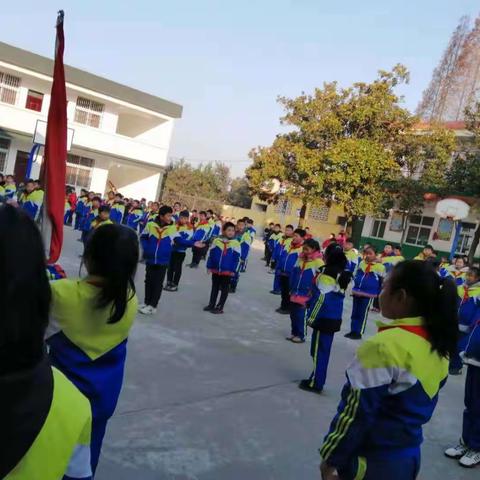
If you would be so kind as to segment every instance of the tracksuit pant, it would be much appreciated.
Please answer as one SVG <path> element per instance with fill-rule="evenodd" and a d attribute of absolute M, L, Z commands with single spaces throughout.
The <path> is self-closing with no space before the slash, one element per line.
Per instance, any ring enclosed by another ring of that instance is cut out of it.
<path fill-rule="evenodd" d="M 461 370 L 463 366 L 462 360 L 460 356 L 460 352 L 465 351 L 468 342 L 469 336 L 468 334 L 463 332 L 459 332 L 459 336 L 457 344 L 457 348 L 456 352 L 450 359 L 449 367 L 452 369 Z"/>
<path fill-rule="evenodd" d="M 397 455 L 390 453 L 383 453 L 379 452 L 373 456 L 361 457 L 353 457 L 351 463 L 338 471 L 339 475 L 342 480 L 353 480 L 357 479 L 368 480 L 377 480 L 389 478 L 387 480 L 415 480 L 420 470 L 420 448 L 412 448 L 411 453 L 407 452 Z"/>
<path fill-rule="evenodd" d="M 291 305 L 290 298 L 290 291 L 289 278 L 288 274 L 279 274 L 279 279 L 281 294 L 281 307 L 279 307 L 283 310 L 290 310 Z"/>
<path fill-rule="evenodd" d="M 75 220 L 74 229 L 76 230 L 80 230 L 81 225 L 83 222 L 84 218 L 83 216 L 76 213 L 75 216 Z"/>
<path fill-rule="evenodd" d="M 233 275 L 233 276 L 230 277 L 230 285 L 233 290 L 234 290 L 237 288 L 240 277 L 240 272 L 245 271 L 243 270 L 242 269 L 242 262 L 240 262 L 237 269 Z"/>
<path fill-rule="evenodd" d="M 182 273 L 182 268 L 183 264 L 186 254 L 186 252 L 173 251 L 171 255 L 167 276 L 167 282 L 176 286 L 178 286 Z"/>
<path fill-rule="evenodd" d="M 230 287 L 231 277 L 226 275 L 220 275 L 213 273 L 212 276 L 212 282 L 211 293 L 210 297 L 209 306 L 213 307 L 217 306 L 218 308 L 222 310 L 228 297 L 229 289 Z M 217 299 L 220 291 L 220 298 L 217 305 Z"/>
<path fill-rule="evenodd" d="M 269 266 L 272 254 L 272 253 L 267 244 L 265 244 L 264 251 L 264 255 L 265 261 L 267 266 Z"/>
<path fill-rule="evenodd" d="M 101 418 L 93 416 L 92 419 L 92 423 L 91 440 L 90 447 L 91 461 L 91 465 L 93 476 L 97 468 L 101 452 L 102 445 L 106 430 L 107 423 L 110 418 Z"/>
<path fill-rule="evenodd" d="M 202 248 L 197 247 L 193 246 L 192 249 L 192 260 L 191 264 L 194 265 L 199 265 L 200 262 L 202 258 L 204 249 Z"/>
<path fill-rule="evenodd" d="M 274 276 L 273 285 L 273 291 L 277 293 L 280 293 L 281 291 L 280 278 L 280 273 L 277 271 L 276 271 Z"/>
<path fill-rule="evenodd" d="M 362 335 L 365 331 L 366 326 L 368 317 L 368 313 L 373 302 L 373 298 L 366 297 L 354 296 L 353 299 L 353 304 L 351 318 L 351 332 Z"/>
<path fill-rule="evenodd" d="M 163 288 L 163 285 L 167 270 L 168 265 L 162 265 L 146 264 L 145 289 L 145 304 L 152 307 L 156 308 L 160 299 Z"/>
<path fill-rule="evenodd" d="M 480 368 L 472 365 L 468 365 L 465 387 L 465 408 L 463 416 L 463 428 L 462 437 L 466 446 L 475 451 L 480 451 Z"/>
<path fill-rule="evenodd" d="M 334 335 L 333 333 L 324 333 L 314 329 L 312 333 L 310 354 L 313 360 L 313 370 L 310 376 L 310 387 L 321 389 L 323 388 L 326 380 L 327 372 Z"/>
<path fill-rule="evenodd" d="M 291 335 L 300 338 L 304 341 L 306 334 L 306 310 L 305 306 L 295 303 L 291 302 L 290 314 L 291 324 Z"/>
<path fill-rule="evenodd" d="M 64 225 L 70 225 L 72 224 L 73 216 L 73 211 L 71 210 L 67 210 L 64 215 Z"/>

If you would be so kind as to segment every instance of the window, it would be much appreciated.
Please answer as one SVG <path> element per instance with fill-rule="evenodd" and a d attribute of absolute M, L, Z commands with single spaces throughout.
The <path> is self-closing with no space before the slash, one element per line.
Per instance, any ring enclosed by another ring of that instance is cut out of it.
<path fill-rule="evenodd" d="M 105 105 L 101 103 L 81 97 L 77 98 L 74 122 L 93 127 L 98 128 L 100 127 L 101 120 Z"/>
<path fill-rule="evenodd" d="M 96 162 L 92 159 L 75 155 L 69 154 L 67 158 L 66 171 L 66 184 L 82 188 L 90 189 L 92 170 Z"/>
<path fill-rule="evenodd" d="M 290 215 L 292 211 L 292 204 L 290 201 L 286 200 L 280 200 L 275 206 L 275 210 L 274 208 L 275 213 L 279 213 L 285 215 Z"/>
<path fill-rule="evenodd" d="M 457 254 L 463 254 L 465 255 L 469 253 L 470 248 L 476 227 L 476 224 L 472 223 L 462 222 L 460 234 L 458 243 L 456 251 Z"/>
<path fill-rule="evenodd" d="M 6 164 L 6 160 L 7 158 L 10 145 L 10 140 L 5 138 L 0 138 L 0 172 L 4 172 Z"/>
<path fill-rule="evenodd" d="M 30 90 L 29 89 L 27 96 L 26 104 L 25 106 L 26 108 L 34 111 L 41 112 L 43 103 L 43 99 L 44 95 L 42 93 Z"/>
<path fill-rule="evenodd" d="M 20 78 L 6 73 L 0 72 L 0 102 L 7 103 L 12 105 L 16 105 L 17 96 L 21 80 Z"/>
<path fill-rule="evenodd" d="M 312 207 L 310 210 L 308 215 L 309 219 L 326 222 L 328 221 L 328 219 L 330 208 L 327 206 L 321 206 L 317 207 Z"/>
<path fill-rule="evenodd" d="M 409 218 L 409 224 L 406 237 L 406 243 L 414 245 L 422 245 L 428 244 L 432 227 L 434 222 L 434 217 L 423 216 L 419 215 L 411 215 Z"/>
<path fill-rule="evenodd" d="M 383 238 L 384 236 L 387 221 L 384 219 L 375 219 L 372 226 L 371 235 L 373 237 L 379 238 Z"/>

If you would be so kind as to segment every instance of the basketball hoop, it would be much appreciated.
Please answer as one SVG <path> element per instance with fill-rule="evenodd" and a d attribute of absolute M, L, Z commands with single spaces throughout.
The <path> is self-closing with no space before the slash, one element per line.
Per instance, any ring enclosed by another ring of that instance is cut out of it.
<path fill-rule="evenodd" d="M 443 218 L 450 219 L 454 221 L 462 220 L 468 216 L 470 208 L 468 204 L 461 200 L 453 198 L 448 198 L 438 202 L 436 205 L 435 213 Z"/>
<path fill-rule="evenodd" d="M 47 126 L 47 122 L 42 120 L 37 120 L 34 133 L 33 143 L 38 145 L 45 146 Z M 67 134 L 67 151 L 70 151 L 72 146 L 74 134 L 74 129 L 68 127 Z"/>
<path fill-rule="evenodd" d="M 274 179 L 267 180 L 263 183 L 261 187 L 262 191 L 268 194 L 274 195 L 280 191 L 281 183 L 277 178 L 272 178 Z"/>

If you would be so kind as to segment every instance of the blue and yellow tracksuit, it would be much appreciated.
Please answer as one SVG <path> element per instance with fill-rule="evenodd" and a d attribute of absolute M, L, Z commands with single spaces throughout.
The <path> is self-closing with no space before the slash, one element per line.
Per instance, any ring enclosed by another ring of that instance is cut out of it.
<path fill-rule="evenodd" d="M 257 231 L 256 230 L 253 226 L 251 226 L 247 228 L 248 232 L 249 232 L 253 242 L 254 238 L 255 239 Z"/>
<path fill-rule="evenodd" d="M 78 199 L 75 211 L 75 220 L 74 229 L 77 230 L 81 230 L 81 226 L 83 222 L 84 212 L 86 205 L 88 202 L 88 198 L 87 196 L 83 196 Z"/>
<path fill-rule="evenodd" d="M 386 478 L 393 480 L 415 480 L 420 464 L 420 446 L 423 440 L 422 426 L 430 420 L 437 403 L 439 390 L 445 384 L 448 374 L 448 361 L 433 351 L 421 317 L 396 320 L 390 323 L 380 324 L 380 331 L 361 345 L 352 364 L 346 369 L 347 382 L 342 392 L 342 399 L 320 452 L 324 461 L 337 469 L 342 480 L 364 479 L 375 480 Z"/>
<path fill-rule="evenodd" d="M 91 230 L 94 230 L 100 227 L 101 226 L 112 224 L 113 224 L 112 220 L 109 219 L 105 220 L 101 220 L 100 217 L 98 217 L 94 219 L 91 224 Z"/>
<path fill-rule="evenodd" d="M 240 257 L 240 261 L 237 270 L 232 278 L 231 283 L 232 288 L 235 289 L 238 284 L 241 272 L 245 272 L 249 253 L 251 244 L 253 240 L 252 239 L 247 229 L 242 232 L 238 232 L 236 238 L 240 245 L 241 252 Z"/>
<path fill-rule="evenodd" d="M 313 329 L 310 353 L 313 360 L 313 370 L 310 376 L 310 387 L 317 389 L 323 389 L 326 379 L 332 344 L 334 338 L 334 334 L 340 330 L 342 321 L 345 292 L 341 288 L 336 279 L 324 273 L 324 269 L 322 267 L 314 283 L 314 287 L 312 297 L 308 303 L 307 316 L 307 324 Z"/>
<path fill-rule="evenodd" d="M 128 213 L 126 221 L 126 225 L 136 231 L 138 231 L 140 222 L 143 216 L 143 211 L 141 208 L 137 208 L 135 209 L 134 209 Z"/>
<path fill-rule="evenodd" d="M 51 320 L 47 333 L 47 342 L 49 346 L 49 354 L 52 364 L 66 375 L 90 401 L 92 410 L 91 462 L 94 473 L 97 465 L 107 422 L 114 413 L 122 386 L 128 336 L 136 315 L 138 304 L 136 295 L 132 292 L 124 315 L 117 323 L 107 323 L 112 311 L 110 307 L 100 309 L 96 308 L 99 291 L 97 285 L 103 280 L 93 277 L 80 280 L 63 279 L 51 282 L 52 296 Z"/>
<path fill-rule="evenodd" d="M 358 252 L 355 248 L 351 248 L 353 249 L 346 251 L 345 249 L 344 253 L 347 259 L 347 270 L 351 272 L 353 274 L 355 271 L 361 260 L 361 259 Z"/>
<path fill-rule="evenodd" d="M 125 206 L 123 202 L 114 202 L 111 208 L 110 214 L 110 218 L 114 223 L 118 224 L 122 224 L 123 217 L 125 212 Z"/>
<path fill-rule="evenodd" d="M 465 408 L 463 416 L 463 425 L 462 438 L 466 446 L 475 451 L 480 451 L 480 356 L 480 320 L 475 323 L 470 334 L 462 356 L 463 361 L 467 366 L 467 372 L 465 384 Z"/>
<path fill-rule="evenodd" d="M 233 276 L 238 271 L 238 267 L 240 262 L 241 252 L 240 242 L 236 239 L 230 239 L 223 237 L 214 238 L 209 254 L 206 267 L 214 274 L 225 276 Z"/>
<path fill-rule="evenodd" d="M 210 238 L 210 234 L 211 228 L 210 223 L 207 221 L 206 221 L 198 223 L 195 227 L 195 233 L 194 235 L 196 239 L 196 241 L 205 242 Z"/>
<path fill-rule="evenodd" d="M 0 185 L 0 203 L 5 201 L 6 197 L 5 199 L 5 189 L 3 185 Z"/>
<path fill-rule="evenodd" d="M 317 271 L 324 263 L 319 254 L 309 259 L 304 258 L 302 253 L 299 258 L 289 277 L 290 294 L 291 310 L 290 308 L 291 328 L 291 335 L 304 340 L 306 333 L 306 305 L 312 294 L 314 286 L 314 281 Z"/>
<path fill-rule="evenodd" d="M 194 237 L 194 230 L 192 225 L 188 224 L 184 225 L 176 225 L 177 232 L 177 236 L 174 240 L 173 251 L 178 252 L 185 253 L 187 249 L 192 247 L 195 242 Z"/>
<path fill-rule="evenodd" d="M 16 184 L 5 184 L 4 187 L 4 195 L 6 200 L 11 200 L 15 199 L 17 191 Z"/>
<path fill-rule="evenodd" d="M 385 266 L 380 263 L 368 263 L 362 259 L 354 275 L 354 285 L 352 291 L 353 299 L 353 303 L 351 319 L 351 332 L 362 335 L 365 330 L 369 311 L 374 299 L 379 295 L 381 288 L 383 278 L 385 275 Z"/>
<path fill-rule="evenodd" d="M 466 280 L 466 274 L 468 271 L 468 267 L 465 267 L 459 270 L 453 265 L 448 266 L 440 269 L 440 275 L 445 278 L 449 277 L 453 279 L 458 287 L 464 284 Z"/>
<path fill-rule="evenodd" d="M 97 218 L 98 214 L 98 209 L 94 209 L 88 204 L 86 209 L 84 209 L 85 214 L 83 220 L 81 228 L 82 232 L 81 239 L 85 246 L 89 235 L 89 233 L 92 229 L 92 222 Z"/>
<path fill-rule="evenodd" d="M 222 222 L 219 220 L 213 223 L 211 234 L 210 237 L 212 238 L 216 238 L 220 236 L 221 235 L 222 227 Z"/>
<path fill-rule="evenodd" d="M 284 236 L 282 232 L 277 233 L 273 233 L 268 240 L 267 245 L 271 252 L 271 256 L 270 263 L 271 268 L 275 270 L 274 274 L 275 273 L 273 281 L 273 287 L 272 291 L 277 294 L 281 294 L 280 283 L 280 276 L 276 269 L 276 265 L 277 265 L 281 247 L 280 246 L 283 241 L 284 243 Z"/>
<path fill-rule="evenodd" d="M 172 224 L 161 227 L 157 222 L 148 222 L 141 236 L 141 243 L 143 250 L 146 263 L 152 265 L 168 265 L 169 263 L 174 241 L 178 235 L 176 225 Z"/>
<path fill-rule="evenodd" d="M 92 417 L 90 403 L 60 371 L 50 366 L 48 359 L 44 358 L 34 367 L 8 376 L 5 383 L 0 375 L 0 386 L 2 393 L 2 408 L 8 409 L 9 420 L 2 423 L 2 438 L 9 443 L 2 443 L 2 455 L 0 463 L 0 477 L 4 480 L 27 480 L 31 479 L 52 480 L 92 480 L 90 455 L 91 421 Z"/>
<path fill-rule="evenodd" d="M 281 301 L 280 310 L 289 311 L 291 306 L 290 297 L 290 281 L 289 279 L 292 272 L 303 249 L 303 242 L 294 246 L 293 241 L 285 242 L 283 250 L 282 249 L 276 269 L 279 273 L 279 277 L 281 296 Z"/>
<path fill-rule="evenodd" d="M 465 350 L 469 336 L 474 326 L 479 319 L 480 321 L 480 282 L 470 285 L 464 284 L 457 287 L 458 299 L 459 336 L 458 341 L 457 352 L 450 360 L 450 367 L 455 370 L 462 370 L 462 361 L 460 355 L 461 352 Z"/>
<path fill-rule="evenodd" d="M 44 198 L 44 194 L 43 190 L 34 190 L 29 193 L 25 193 L 22 199 L 22 207 L 31 218 L 36 221 L 39 217 L 43 203 Z M 69 209 L 70 205 L 67 201 Z"/>
<path fill-rule="evenodd" d="M 283 235 L 282 231 L 277 233 L 274 232 L 268 237 L 267 242 L 267 247 L 270 251 L 272 256 L 272 260 L 274 260 L 274 257 L 273 259 L 275 249 L 279 242 L 282 240 Z"/>
<path fill-rule="evenodd" d="M 405 261 L 405 258 L 402 256 L 389 255 L 382 258 L 382 264 L 383 264 L 385 268 L 385 272 L 388 274 L 394 267 L 396 265 L 401 262 Z"/>

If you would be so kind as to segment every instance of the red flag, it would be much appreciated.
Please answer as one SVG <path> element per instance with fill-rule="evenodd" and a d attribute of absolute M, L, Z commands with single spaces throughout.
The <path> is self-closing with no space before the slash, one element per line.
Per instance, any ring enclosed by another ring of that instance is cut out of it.
<path fill-rule="evenodd" d="M 44 223 L 51 223 L 51 232 L 48 264 L 52 264 L 58 260 L 61 252 L 63 240 L 63 223 L 65 199 L 66 162 L 67 154 L 67 102 L 63 59 L 64 51 L 64 32 L 63 28 L 64 12 L 59 10 L 57 19 L 56 32 L 56 41 L 53 80 L 49 110 L 45 145 L 44 168 L 45 206 Z M 46 247 L 48 247 L 49 238 L 46 238 Z"/>

